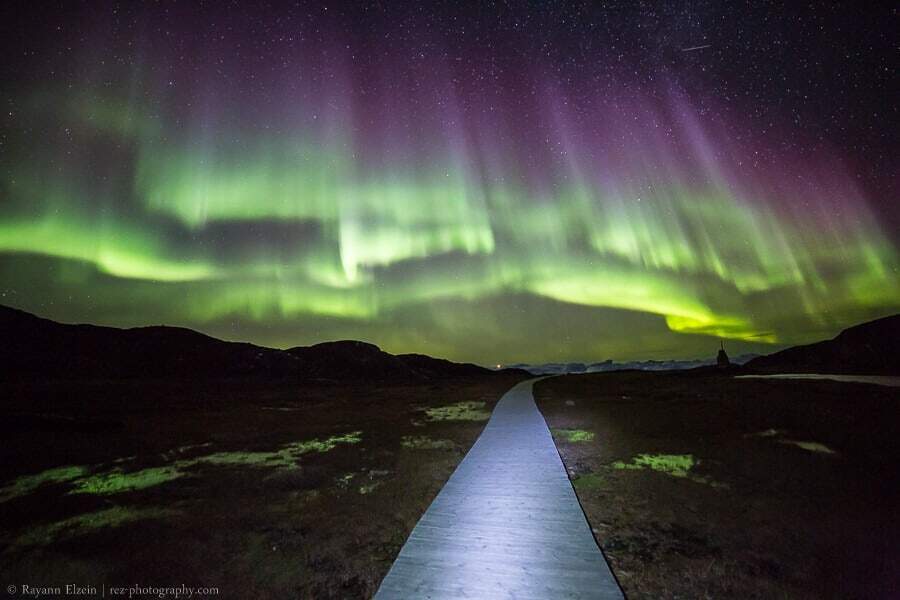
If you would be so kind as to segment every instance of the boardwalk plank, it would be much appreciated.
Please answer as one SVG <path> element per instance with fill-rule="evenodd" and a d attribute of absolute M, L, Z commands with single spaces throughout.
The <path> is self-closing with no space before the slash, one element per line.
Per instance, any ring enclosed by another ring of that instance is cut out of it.
<path fill-rule="evenodd" d="M 620 600 L 624 597 L 593 537 L 544 420 L 533 401 L 533 380 L 518 384 L 501 398 L 485 429 L 412 532 L 375 596 L 378 600 L 445 599 L 512 599 L 517 600 L 572 599 Z"/>

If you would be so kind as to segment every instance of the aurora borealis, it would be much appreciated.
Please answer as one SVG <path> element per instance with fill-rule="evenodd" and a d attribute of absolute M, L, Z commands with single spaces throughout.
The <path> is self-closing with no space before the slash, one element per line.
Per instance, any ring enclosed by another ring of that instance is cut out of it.
<path fill-rule="evenodd" d="M 712 3 L 674 4 L 667 8 L 566 5 L 421 5 L 347 8 L 314 3 L 253 9 L 230 4 L 64 5 L 55 10 L 21 8 L 4 27 L 6 55 L 18 57 L 3 68 L 2 154 L 0 158 L 0 302 L 56 319 L 129 326 L 168 322 L 227 338 L 283 347 L 344 338 L 368 340 L 392 352 L 419 352 L 480 363 L 710 356 L 720 336 L 735 350 L 762 351 L 830 336 L 842 327 L 900 310 L 896 193 L 896 107 L 888 106 L 888 18 L 836 9 L 797 30 L 800 15 L 732 14 Z M 837 23 L 863 19 L 873 34 L 860 49 Z"/>

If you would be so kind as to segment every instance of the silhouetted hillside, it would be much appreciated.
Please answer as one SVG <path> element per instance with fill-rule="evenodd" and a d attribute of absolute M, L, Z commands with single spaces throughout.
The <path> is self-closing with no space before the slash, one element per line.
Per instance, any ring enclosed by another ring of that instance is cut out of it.
<path fill-rule="evenodd" d="M 110 378 L 273 377 L 291 376 L 297 372 L 299 359 L 281 351 L 242 343 L 227 342 L 184 328 L 157 326 L 126 329 L 89 325 L 62 324 L 15 309 L 0 306 L 0 371 L 5 377 L 90 378 Z"/>
<path fill-rule="evenodd" d="M 841 374 L 872 374 L 895 375 L 900 374 L 900 314 L 862 324 L 846 329 L 833 339 L 786 349 L 776 353 L 753 359 L 744 366 L 747 371 L 755 373 L 818 373 Z"/>
<path fill-rule="evenodd" d="M 371 344 L 355 341 L 339 341 L 282 350 L 261 347 L 247 343 L 227 342 L 184 328 L 159 326 L 124 329 L 103 326 L 62 324 L 9 307 L 0 306 L 0 380 L 45 378 L 49 379 L 220 378 L 281 378 L 411 382 L 432 379 L 491 375 L 493 371 L 475 365 L 454 363 L 421 355 L 394 356 Z"/>
<path fill-rule="evenodd" d="M 307 347 L 295 347 L 285 351 L 300 359 L 300 373 L 303 378 L 330 379 L 412 381 L 425 379 L 412 370 L 397 357 L 383 351 L 376 345 L 358 341 L 348 340 L 322 343 Z"/>
<path fill-rule="evenodd" d="M 487 370 L 482 367 L 469 363 L 456 363 L 443 359 L 434 358 L 426 355 L 418 354 L 403 354 L 397 356 L 407 367 L 423 376 L 430 378 L 443 376 L 466 377 L 477 376 Z M 526 372 L 521 371 L 523 375 L 531 375 Z M 512 371 L 508 369 L 503 372 L 509 372 Z"/>

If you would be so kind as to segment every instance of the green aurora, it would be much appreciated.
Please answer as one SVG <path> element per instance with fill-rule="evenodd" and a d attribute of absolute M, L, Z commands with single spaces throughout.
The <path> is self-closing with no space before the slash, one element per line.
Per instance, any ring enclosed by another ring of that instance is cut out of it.
<path fill-rule="evenodd" d="M 550 110 L 565 158 L 548 161 L 539 174 L 526 171 L 498 141 L 510 137 L 497 124 L 479 144 L 458 142 L 459 132 L 423 129 L 420 136 L 436 142 L 413 159 L 420 142 L 404 137 L 391 152 L 364 136 L 339 133 L 354 115 L 347 108 L 332 109 L 325 126 L 299 125 L 276 133 L 182 118 L 114 93 L 64 94 L 45 89 L 20 96 L 15 128 L 7 121 L 0 210 L 0 301 L 55 319 L 127 326 L 163 323 L 191 327 L 220 337 L 282 347 L 346 338 L 369 340 L 392 352 L 417 352 L 482 363 L 711 356 L 722 337 L 733 351 L 762 351 L 830 336 L 844 326 L 899 310 L 898 251 L 847 170 L 826 154 L 795 164 L 768 163 L 738 170 L 753 148 L 721 142 L 716 123 L 703 123 L 684 96 L 673 95 L 669 112 L 646 97 L 634 101 L 648 114 L 670 119 L 676 142 L 660 140 L 639 124 L 626 129 L 632 139 L 615 153 L 603 144 L 615 131 L 573 135 L 575 118 L 561 109 Z M 35 144 L 26 132 L 50 132 Z"/>

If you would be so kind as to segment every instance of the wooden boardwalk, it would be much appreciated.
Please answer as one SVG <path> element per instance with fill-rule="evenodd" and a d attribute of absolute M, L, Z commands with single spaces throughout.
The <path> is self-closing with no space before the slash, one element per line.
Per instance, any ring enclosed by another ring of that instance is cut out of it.
<path fill-rule="evenodd" d="M 590 530 L 546 424 L 532 397 L 533 379 L 516 385 L 501 398 L 481 435 L 414 528 L 376 594 L 375 599 L 529 599 L 620 599 L 624 598 Z"/>

